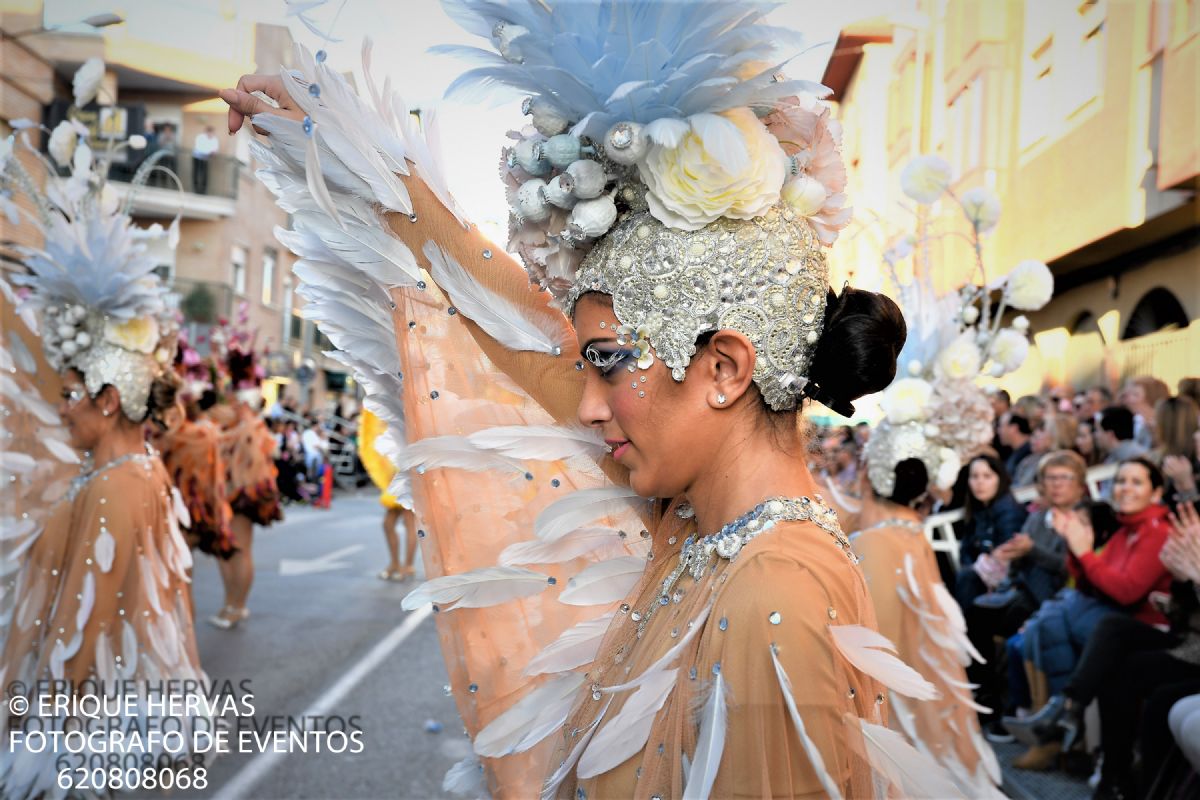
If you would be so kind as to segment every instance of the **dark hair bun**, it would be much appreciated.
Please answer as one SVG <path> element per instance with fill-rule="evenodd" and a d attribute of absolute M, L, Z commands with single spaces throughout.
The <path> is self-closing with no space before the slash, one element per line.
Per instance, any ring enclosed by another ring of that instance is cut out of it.
<path fill-rule="evenodd" d="M 894 490 L 888 500 L 899 505 L 908 506 L 926 493 L 929 481 L 928 471 L 924 463 L 921 459 L 913 457 L 902 460 L 894 467 L 895 477 Z"/>
<path fill-rule="evenodd" d="M 830 290 L 827 297 L 823 331 L 809 368 L 809 378 L 818 384 L 823 393 L 839 401 L 849 402 L 887 387 L 895 377 L 898 356 L 905 342 L 907 331 L 903 315 L 894 301 L 882 294 L 847 287 L 840 297 Z"/>

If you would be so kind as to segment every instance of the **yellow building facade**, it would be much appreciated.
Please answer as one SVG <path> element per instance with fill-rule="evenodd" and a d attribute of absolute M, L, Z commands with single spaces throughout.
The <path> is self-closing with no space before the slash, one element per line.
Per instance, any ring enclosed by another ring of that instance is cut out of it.
<path fill-rule="evenodd" d="M 1035 353 L 1025 368 L 1006 382 L 1012 392 L 1027 393 L 1049 386 L 1080 388 L 1150 373 L 1173 384 L 1200 370 L 1200 275 L 1200 13 L 1200 0 L 1029 0 L 927 0 L 913 12 L 855 23 L 842 31 L 824 74 L 848 133 L 844 147 L 856 219 L 831 253 L 835 286 L 844 279 L 886 291 L 891 283 L 882 254 L 901 237 L 919 229 L 928 245 L 926 263 L 943 287 L 980 278 L 968 224 L 954 201 L 944 198 L 920 216 L 899 190 L 899 173 L 911 157 L 928 152 L 942 156 L 955 168 L 954 193 L 983 185 L 995 191 L 1003 206 L 999 225 L 985 237 L 982 249 L 987 281 L 1002 275 L 1024 258 L 1049 263 L 1056 279 L 1056 295 L 1047 307 L 1031 316 Z"/>

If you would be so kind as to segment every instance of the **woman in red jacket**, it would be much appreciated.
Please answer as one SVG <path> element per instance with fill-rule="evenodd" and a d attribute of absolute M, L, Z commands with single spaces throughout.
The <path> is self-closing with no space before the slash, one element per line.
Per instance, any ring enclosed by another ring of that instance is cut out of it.
<path fill-rule="evenodd" d="M 1142 457 L 1121 462 L 1113 489 L 1114 508 L 1120 526 L 1106 542 L 1098 542 L 1087 512 L 1055 512 L 1053 525 L 1066 541 L 1069 549 L 1068 568 L 1075 586 L 1063 590 L 1054 598 L 1046 602 L 1028 622 L 1024 632 L 1024 659 L 1045 676 L 1051 696 L 1060 694 L 1074 672 L 1089 637 L 1101 620 L 1113 614 L 1127 614 L 1151 625 L 1166 625 L 1166 619 L 1150 602 L 1151 593 L 1170 591 L 1170 576 L 1158 556 L 1169 533 L 1168 510 L 1162 503 L 1163 477 L 1160 469 Z"/>

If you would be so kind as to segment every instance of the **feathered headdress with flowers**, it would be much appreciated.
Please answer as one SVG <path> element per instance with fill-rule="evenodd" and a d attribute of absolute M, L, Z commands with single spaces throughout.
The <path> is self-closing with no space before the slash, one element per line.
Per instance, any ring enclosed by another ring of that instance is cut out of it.
<path fill-rule="evenodd" d="M 1034 311 L 1046 305 L 1053 293 L 1053 277 L 1046 264 L 1033 260 L 1022 261 L 1001 279 L 988 281 L 982 254 L 982 238 L 999 223 L 1000 201 L 985 187 L 972 188 L 958 195 L 951 188 L 954 180 L 951 166 L 937 155 L 915 157 L 903 170 L 899 181 L 906 196 L 924 206 L 948 195 L 962 210 L 977 257 L 979 284 L 967 284 L 955 291 L 939 294 L 928 271 L 915 270 L 912 279 L 901 280 L 895 268 L 899 261 L 912 256 L 916 265 L 926 262 L 922 252 L 935 233 L 926 232 L 925 242 L 910 234 L 902 237 L 884 253 L 908 325 L 908 337 L 898 359 L 900 377 L 882 393 L 881 404 L 886 417 L 867 445 L 868 475 L 875 489 L 886 497 L 894 488 L 894 467 L 902 460 L 915 457 L 924 461 L 932 482 L 944 490 L 953 484 L 963 461 L 990 443 L 993 433 L 993 409 L 978 379 L 1003 377 L 1019 368 L 1029 354 L 1028 321 L 1022 314 L 1004 326 L 1005 310 Z"/>
<path fill-rule="evenodd" d="M 844 192 L 846 177 L 839 150 L 841 131 L 820 99 L 828 91 L 816 83 L 785 79 L 780 70 L 799 49 L 799 35 L 765 24 L 768 3 L 581 0 L 565 3 L 445 0 L 444 7 L 465 29 L 488 40 L 494 50 L 454 45 L 433 49 L 477 63 L 448 88 L 448 96 L 471 100 L 494 97 L 497 86 L 523 97 L 529 122 L 504 150 L 501 168 L 510 206 L 510 249 L 520 254 L 532 278 L 570 312 L 580 295 L 593 291 L 609 294 L 629 340 L 644 341 L 681 381 L 699 335 L 722 327 L 743 331 L 759 351 L 754 380 L 773 409 L 794 409 L 808 385 L 807 369 L 823 324 L 828 276 L 820 244 L 831 244 L 851 217 Z"/>
<path fill-rule="evenodd" d="M 111 147 L 98 157 L 89 145 L 87 129 L 68 119 L 49 132 L 49 159 L 29 143 L 26 132 L 36 124 L 18 119 L 11 126 L 17 130 L 0 149 L 0 186 L 5 190 L 4 211 L 15 222 L 23 215 L 44 237 L 43 247 L 12 246 L 18 261 L 28 272 L 11 276 L 21 299 L 18 311 L 31 311 L 40 316 L 42 340 L 48 363 L 56 370 L 78 369 L 87 388 L 93 396 L 108 384 L 118 388 L 123 413 L 134 422 L 145 418 L 150 384 L 173 359 L 174 299 L 154 269 L 158 263 L 146 253 L 145 239 L 166 235 L 174 246 L 178 236 L 178 217 L 167 232 L 160 225 L 146 230 L 135 226 L 129 215 L 129 198 L 123 207 L 105 177 L 115 151 L 145 143 L 141 137 Z M 45 168 L 44 188 L 31 176 L 14 152 L 17 145 L 35 155 Z M 97 82 L 86 79 L 96 70 L 91 62 L 80 69 L 85 80 L 76 80 L 76 89 L 94 96 Z M 133 182 L 130 194 L 158 167 L 153 156 L 143 164 Z M 23 192 L 32 202 L 34 213 L 20 211 L 10 198 L 13 192 Z M 70 173 L 60 178 L 60 168 Z"/>

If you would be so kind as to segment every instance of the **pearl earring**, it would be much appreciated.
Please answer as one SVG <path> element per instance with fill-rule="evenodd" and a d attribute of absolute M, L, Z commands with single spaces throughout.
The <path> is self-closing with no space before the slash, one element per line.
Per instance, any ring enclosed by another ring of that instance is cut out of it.
<path fill-rule="evenodd" d="M 109 410 L 103 408 L 102 413 L 103 417 L 108 417 L 110 414 Z"/>
<path fill-rule="evenodd" d="M 725 404 L 726 400 L 726 396 L 723 394 L 718 394 L 716 399 L 717 399 L 718 404 Z"/>

